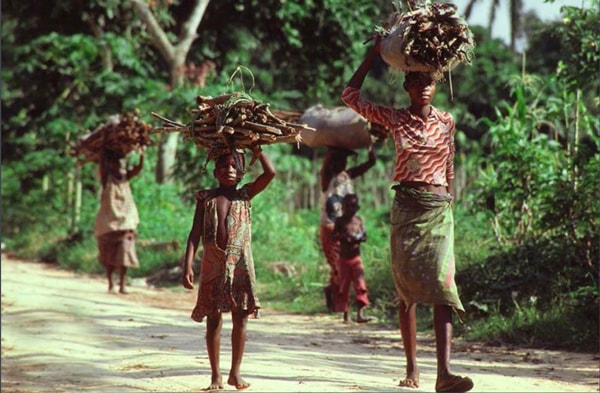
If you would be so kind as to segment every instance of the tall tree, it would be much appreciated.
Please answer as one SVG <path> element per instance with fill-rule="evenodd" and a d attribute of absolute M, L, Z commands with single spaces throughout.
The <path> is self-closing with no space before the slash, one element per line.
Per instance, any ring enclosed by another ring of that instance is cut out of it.
<path fill-rule="evenodd" d="M 183 84 L 185 73 L 185 61 L 192 45 L 197 36 L 198 27 L 210 0 L 194 0 L 188 18 L 184 20 L 179 29 L 179 33 L 174 43 L 171 42 L 167 33 L 159 24 L 148 2 L 141 0 L 131 0 L 138 14 L 145 25 L 150 35 L 152 45 L 156 48 L 168 66 L 170 83 L 170 88 L 176 88 Z M 169 179 L 173 169 L 177 147 L 178 133 L 171 133 L 163 136 L 159 145 L 159 151 L 156 172 L 156 182 L 163 183 Z M 167 5 L 171 2 L 167 1 Z"/>

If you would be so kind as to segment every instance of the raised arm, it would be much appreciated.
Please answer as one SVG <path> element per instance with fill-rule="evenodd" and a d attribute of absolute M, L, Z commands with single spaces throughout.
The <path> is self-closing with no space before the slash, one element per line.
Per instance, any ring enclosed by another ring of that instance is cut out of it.
<path fill-rule="evenodd" d="M 138 175 L 142 169 L 143 168 L 144 158 L 144 150 L 141 150 L 140 153 L 139 160 L 138 164 L 134 167 L 130 169 L 128 169 L 127 174 L 127 178 L 128 180 Z"/>
<path fill-rule="evenodd" d="M 263 173 L 257 177 L 255 181 L 246 185 L 248 187 L 250 194 L 250 198 L 252 198 L 259 193 L 264 190 L 273 179 L 276 174 L 275 168 L 270 160 L 264 153 L 260 147 L 257 146 L 253 148 L 254 155 L 258 157 L 263 170 Z"/>
<path fill-rule="evenodd" d="M 347 171 L 350 177 L 353 178 L 360 176 L 370 169 L 370 168 L 374 166 L 376 162 L 376 152 L 372 144 L 369 148 L 369 153 L 368 160 L 361 164 L 354 167 L 348 169 Z"/>
<path fill-rule="evenodd" d="M 354 73 L 342 92 L 341 99 L 344 104 L 370 121 L 379 125 L 387 129 L 393 129 L 397 121 L 394 108 L 381 105 L 375 103 L 362 96 L 360 92 L 362 85 L 372 66 L 375 59 L 380 54 L 380 42 L 381 38 L 377 35 L 376 42 L 367 52 L 361 63 Z"/>
<path fill-rule="evenodd" d="M 368 73 L 372 66 L 374 59 L 379 55 L 380 49 L 380 42 L 381 38 L 378 36 L 375 43 L 371 48 L 366 54 L 364 59 L 356 70 L 351 78 L 348 83 L 347 86 L 355 88 L 360 89 Z"/>

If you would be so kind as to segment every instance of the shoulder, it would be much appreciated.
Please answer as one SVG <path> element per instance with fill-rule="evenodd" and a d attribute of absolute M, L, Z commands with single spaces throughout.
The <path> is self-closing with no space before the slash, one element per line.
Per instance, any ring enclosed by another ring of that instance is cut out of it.
<path fill-rule="evenodd" d="M 240 200 L 250 200 L 251 198 L 251 189 L 249 184 L 246 184 L 241 187 L 237 189 L 235 195 L 235 199 Z"/>
<path fill-rule="evenodd" d="M 451 113 L 446 111 L 441 110 L 435 107 L 432 107 L 433 111 L 433 113 L 438 120 L 443 123 L 449 125 L 453 125 L 454 123 L 454 119 Z"/>
<path fill-rule="evenodd" d="M 394 112 L 400 121 L 405 122 L 410 119 L 412 118 L 410 110 L 408 107 L 406 107 L 404 108 L 396 109 Z"/>
<path fill-rule="evenodd" d="M 201 202 L 208 200 L 215 197 L 216 195 L 216 189 L 208 189 L 204 190 L 200 190 L 195 193 L 195 197 L 196 201 Z"/>

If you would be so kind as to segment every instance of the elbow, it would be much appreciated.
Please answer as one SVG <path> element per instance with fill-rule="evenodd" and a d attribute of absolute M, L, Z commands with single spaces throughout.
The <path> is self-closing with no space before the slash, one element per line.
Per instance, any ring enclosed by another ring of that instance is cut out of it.
<path fill-rule="evenodd" d="M 275 178 L 276 174 L 276 170 L 272 167 L 267 167 L 269 168 L 264 168 L 264 170 L 260 178 L 268 183 L 269 183 Z"/>

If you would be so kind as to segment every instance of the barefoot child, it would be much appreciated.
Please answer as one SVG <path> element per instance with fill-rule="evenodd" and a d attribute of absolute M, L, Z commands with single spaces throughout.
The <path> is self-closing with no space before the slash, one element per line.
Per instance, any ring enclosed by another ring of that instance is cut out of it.
<path fill-rule="evenodd" d="M 196 305 L 191 316 L 194 321 L 201 322 L 207 316 L 206 345 L 211 367 L 211 384 L 206 390 L 223 389 L 222 377 L 219 364 L 220 352 L 220 338 L 223 312 L 232 312 L 232 359 L 227 383 L 239 390 L 248 388 L 250 385 L 241 377 L 240 368 L 245 348 L 247 319 L 250 314 L 255 316 L 261 306 L 255 292 L 255 273 L 251 247 L 250 200 L 265 189 L 275 176 L 275 170 L 267 156 L 258 148 L 253 148 L 254 154 L 258 156 L 263 172 L 255 181 L 237 188 L 245 172 L 244 156 L 236 151 L 229 151 L 216 158 L 214 175 L 219 185 L 214 189 L 202 190 L 196 193 L 197 202 L 193 223 L 187 243 L 184 272 L 182 283 L 185 288 L 192 289 L 194 280 L 193 261 L 201 238 L 203 249 L 199 279 L 199 285 Z"/>
<path fill-rule="evenodd" d="M 349 292 L 351 283 L 354 287 L 355 297 L 355 303 L 357 310 L 356 322 L 363 323 L 372 320 L 363 316 L 363 308 L 369 304 L 367 294 L 368 292 L 364 276 L 364 270 L 360 253 L 360 243 L 366 241 L 367 237 L 363 219 L 355 214 L 360 209 L 358 196 L 354 194 L 346 194 L 342 200 L 342 215 L 336 219 L 332 235 L 340 244 L 340 254 L 336 264 L 339 272 L 340 284 L 339 290 L 336 300 L 335 310 L 339 312 L 343 312 L 343 319 L 345 323 L 349 322 L 348 312 L 349 310 Z"/>

